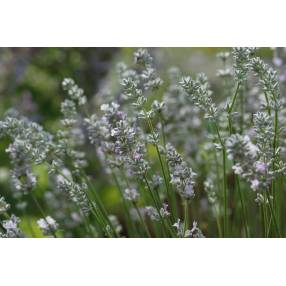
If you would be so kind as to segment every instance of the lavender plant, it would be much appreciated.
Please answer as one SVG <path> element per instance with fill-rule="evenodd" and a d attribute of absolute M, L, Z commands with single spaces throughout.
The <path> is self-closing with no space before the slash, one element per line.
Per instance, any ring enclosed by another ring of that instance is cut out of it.
<path fill-rule="evenodd" d="M 221 63 L 216 73 L 220 86 L 213 89 L 211 82 L 204 73 L 185 77 L 178 67 L 171 67 L 163 81 L 158 72 L 156 62 L 147 49 L 140 49 L 134 52 L 133 64 L 120 63 L 117 67 L 118 85 L 115 93 L 101 99 L 94 105 L 90 104 L 88 97 L 73 79 L 65 78 L 61 84 L 65 97 L 60 107 L 61 119 L 54 128 L 46 128 L 11 109 L 5 113 L 0 122 L 0 138 L 6 146 L 6 152 L 10 160 L 10 194 L 6 197 L 1 192 L 0 201 L 0 237 L 32 237 L 41 235 L 47 237 L 171 237 L 176 238 L 229 237 L 281 237 L 285 235 L 285 194 L 286 154 L 284 122 L 286 122 L 285 101 L 283 97 L 283 78 L 259 56 L 259 49 L 249 48 L 235 48 L 218 54 L 217 58 Z M 49 180 L 41 197 L 39 192 L 40 176 L 46 176 Z M 37 209 L 38 217 L 31 221 L 26 213 L 31 208 Z M 282 60 L 278 62 L 277 50 L 274 50 L 275 66 L 282 67 Z M 109 199 L 106 193 L 108 188 L 113 197 Z M 111 206 L 110 200 L 116 200 L 115 205 Z M 29 227 L 23 227 L 25 221 Z"/>

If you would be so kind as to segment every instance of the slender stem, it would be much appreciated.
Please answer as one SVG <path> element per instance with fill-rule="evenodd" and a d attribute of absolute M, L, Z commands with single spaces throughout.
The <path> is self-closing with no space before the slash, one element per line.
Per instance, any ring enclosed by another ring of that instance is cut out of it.
<path fill-rule="evenodd" d="M 82 171 L 81 172 L 82 176 L 84 177 L 88 185 L 93 192 L 92 193 L 94 196 L 96 202 L 97 208 L 95 209 L 93 204 L 90 200 L 87 194 L 87 198 L 88 198 L 93 209 L 94 209 L 99 212 L 98 213 L 101 218 L 107 222 L 105 223 L 109 226 L 113 233 L 115 237 L 118 237 L 118 235 L 114 227 L 109 218 L 106 210 L 94 186 L 86 174 Z"/>
<path fill-rule="evenodd" d="M 157 144 L 158 143 L 155 143 L 155 147 L 156 151 L 159 161 L 161 169 L 163 175 L 164 181 L 166 188 L 167 197 L 172 210 L 171 214 L 173 217 L 173 212 L 175 215 L 176 211 L 175 213 L 176 204 L 173 201 L 173 200 L 169 186 L 169 182 L 167 178 L 163 164 L 163 163 L 159 148 Z M 149 127 L 154 141 L 156 140 L 155 133 L 155 131 L 152 123 L 145 110 L 144 111 L 146 120 Z M 174 208 L 174 213 L 173 211 Z"/>
<path fill-rule="evenodd" d="M 229 114 L 233 112 L 232 111 L 234 107 L 235 102 L 240 88 L 240 83 L 237 83 L 237 85 L 234 95 L 232 99 L 231 105 L 229 107 L 228 112 Z"/>
<path fill-rule="evenodd" d="M 275 166 L 276 154 L 277 146 L 278 128 L 278 111 L 279 110 L 275 109 L 274 118 L 274 130 L 273 147 L 273 161 L 272 165 L 273 171 L 275 170 Z M 273 203 L 273 207 L 276 213 L 276 207 L 277 203 L 276 202 L 276 197 L 277 199 L 275 188 L 276 190 L 276 186 L 275 177 L 272 182 L 272 189 Z"/>
<path fill-rule="evenodd" d="M 223 234 L 221 226 L 220 217 L 220 212 L 218 207 L 215 207 L 216 217 L 216 221 L 218 232 L 219 237 L 223 237 Z"/>
<path fill-rule="evenodd" d="M 222 147 L 223 165 L 223 189 L 224 207 L 224 237 L 227 237 L 228 221 L 228 205 L 227 188 L 227 184 L 226 165 L 226 151 L 224 143 L 222 139 L 216 122 L 214 122 L 214 124 L 219 140 Z"/>
<path fill-rule="evenodd" d="M 168 232 L 173 236 L 174 233 L 173 233 L 172 229 L 169 224 L 166 224 L 164 219 L 161 214 L 160 210 L 160 206 L 155 196 L 154 195 L 147 178 L 145 174 L 144 176 L 144 180 L 147 187 L 154 203 L 157 211 L 165 233 L 166 235 Z"/>
<path fill-rule="evenodd" d="M 273 208 L 272 204 L 271 203 L 271 199 L 268 191 L 266 191 L 267 199 L 268 199 L 268 203 L 270 210 L 271 214 L 273 218 L 274 223 L 276 231 L 279 237 L 281 237 L 281 235 L 277 221 Z"/>
<path fill-rule="evenodd" d="M 267 235 L 266 222 L 265 215 L 265 211 L 264 202 L 260 205 L 261 213 L 261 217 L 262 227 L 263 233 L 263 237 L 266 237 Z"/>
<path fill-rule="evenodd" d="M 134 201 L 133 203 L 134 207 L 137 213 L 141 223 L 143 226 L 146 233 L 149 238 L 151 238 L 151 234 L 150 233 L 147 225 L 136 203 Z"/>
<path fill-rule="evenodd" d="M 189 212 L 188 201 L 186 200 L 184 200 L 184 231 L 185 233 L 188 228 L 189 226 Z"/>
<path fill-rule="evenodd" d="M 242 191 L 241 193 L 240 183 L 239 179 L 237 175 L 235 175 L 235 178 L 238 191 L 240 199 L 242 210 L 243 222 L 244 220 L 245 234 L 248 239 L 249 235 L 247 221 L 246 209 L 245 206 Z"/>
<path fill-rule="evenodd" d="M 167 189 L 168 195 L 168 199 L 170 202 L 172 213 L 173 215 L 174 213 L 175 221 L 178 217 L 178 211 L 176 197 L 175 193 L 172 189 L 172 186 L 170 186 L 171 192 L 168 190 Z M 160 112 L 159 117 L 161 125 L 161 129 L 163 141 L 163 145 L 166 153 L 166 136 L 164 126 L 163 117 L 162 119 L 162 115 Z M 169 166 L 167 161 L 166 163 L 167 172 L 168 178 L 168 185 L 170 185 L 170 182 L 171 178 Z"/>

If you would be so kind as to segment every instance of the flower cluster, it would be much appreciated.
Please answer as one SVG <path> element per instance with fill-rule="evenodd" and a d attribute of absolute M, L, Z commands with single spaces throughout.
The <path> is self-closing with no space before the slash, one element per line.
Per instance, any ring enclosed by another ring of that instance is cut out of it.
<path fill-rule="evenodd" d="M 281 108 L 279 84 L 277 72 L 262 61 L 260 58 L 256 57 L 251 60 L 251 67 L 254 72 L 258 77 L 263 90 L 265 94 L 267 99 L 269 102 L 267 103 L 271 108 L 275 110 L 279 110 Z"/>
<path fill-rule="evenodd" d="M 205 117 L 211 119 L 211 120 L 215 120 L 217 116 L 217 108 L 215 104 L 213 102 L 211 97 L 212 93 L 209 86 L 208 80 L 205 74 L 201 73 L 200 72 L 195 79 L 193 79 L 189 76 L 187 77 L 183 77 L 181 81 L 180 80 L 180 84 L 187 94 L 188 97 L 191 101 L 193 103 L 200 108 L 205 112 Z"/>
<path fill-rule="evenodd" d="M 1 233 L 0 231 L 0 237 L 5 238 L 19 238 L 24 237 L 24 235 L 21 230 L 20 231 L 19 225 L 21 221 L 17 216 L 13 215 L 10 218 L 10 219 L 5 220 L 2 222 L 2 226 L 5 231 L 5 233 Z"/>
<path fill-rule="evenodd" d="M 53 137 L 49 133 L 45 132 L 41 126 L 34 122 L 29 121 L 27 118 L 22 117 L 21 118 L 17 112 L 9 112 L 3 121 L 0 121 L 0 132 L 1 136 L 9 138 L 12 142 L 6 150 L 10 157 L 11 163 L 13 167 L 11 171 L 11 181 L 16 191 L 17 192 L 26 193 L 33 189 L 37 181 L 36 176 L 32 171 L 32 163 L 41 164 L 46 160 L 53 147 Z"/>
<path fill-rule="evenodd" d="M 185 229 L 184 223 L 183 223 L 179 218 L 177 222 L 173 224 L 173 227 L 176 228 L 177 232 L 177 236 L 181 238 L 204 238 L 204 236 L 201 230 L 198 228 L 196 220 L 195 222 L 194 220 L 193 225 L 191 229 Z"/>
<path fill-rule="evenodd" d="M 67 194 L 70 199 L 77 205 L 84 214 L 88 214 L 90 210 L 90 206 L 88 200 L 88 198 L 86 192 L 88 188 L 86 184 L 85 183 L 79 184 L 71 181 L 65 178 L 61 178 L 58 180 L 58 184 L 57 186 L 59 190 Z"/>
<path fill-rule="evenodd" d="M 47 217 L 39 219 L 37 222 L 38 225 L 42 231 L 44 235 L 53 235 L 58 228 L 58 224 L 51 216 L 47 216 Z"/>
<path fill-rule="evenodd" d="M 168 143 L 166 147 L 167 151 L 167 161 L 170 169 L 171 175 L 171 184 L 175 187 L 178 192 L 184 199 L 188 200 L 194 197 L 195 193 L 194 192 L 194 187 L 195 183 L 194 179 L 196 175 L 197 174 L 192 171 L 192 169 L 188 167 L 187 163 L 183 161 L 182 157 L 170 143 Z"/>
<path fill-rule="evenodd" d="M 239 84 L 245 81 L 247 77 L 250 67 L 250 65 L 251 57 L 254 51 L 254 48 L 237 47 L 232 49 L 232 53 L 234 64 L 233 63 L 235 81 L 236 80 Z"/>

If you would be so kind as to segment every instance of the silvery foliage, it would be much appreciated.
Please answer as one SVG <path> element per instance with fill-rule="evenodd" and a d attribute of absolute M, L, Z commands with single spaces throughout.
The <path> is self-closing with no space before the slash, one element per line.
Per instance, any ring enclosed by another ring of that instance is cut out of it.
<path fill-rule="evenodd" d="M 0 197 L 0 215 L 6 212 L 10 209 L 10 204 L 9 204 L 6 202 L 4 197 Z"/>
<path fill-rule="evenodd" d="M 250 61 L 251 61 L 251 57 L 253 54 L 255 50 L 254 48 L 242 47 L 236 47 L 232 49 L 233 63 L 234 73 L 234 77 L 236 81 L 236 82 L 241 83 L 245 81 L 246 79 L 251 66 Z"/>
<path fill-rule="evenodd" d="M 189 76 L 185 77 L 183 77 L 179 84 L 180 84 L 185 91 L 187 95 L 187 98 L 194 104 L 204 111 L 205 115 L 205 118 L 207 118 L 211 120 L 215 120 L 217 117 L 217 108 L 215 104 L 213 103 L 211 95 L 212 95 L 212 92 L 209 85 L 208 80 L 205 74 L 201 73 L 197 75 L 195 79 L 193 79 Z"/>
<path fill-rule="evenodd" d="M 53 235 L 58 228 L 58 224 L 51 216 L 47 216 L 47 217 L 39 219 L 37 222 L 37 223 L 39 227 L 45 236 L 46 235 Z"/>
<path fill-rule="evenodd" d="M 152 206 L 146 206 L 144 210 L 145 214 L 153 221 L 160 221 L 161 218 L 164 218 L 169 216 L 170 214 L 168 210 L 168 204 L 164 203 L 163 204 L 158 213 L 158 210 Z"/>
<path fill-rule="evenodd" d="M 13 214 L 12 215 L 10 218 L 10 219 L 5 220 L 2 222 L 2 226 L 5 231 L 5 233 L 1 233 L 0 231 L 0 237 L 3 238 L 19 238 L 24 237 L 24 235 L 21 230 L 20 231 L 19 225 L 21 221 L 18 217 Z"/>
<path fill-rule="evenodd" d="M 196 220 L 195 222 L 194 220 L 193 225 L 191 229 L 187 229 L 185 230 L 184 224 L 179 218 L 176 223 L 173 224 L 173 226 L 177 231 L 177 236 L 180 238 L 204 238 L 204 236 L 201 230 L 198 228 Z"/>
<path fill-rule="evenodd" d="M 276 71 L 271 67 L 264 63 L 260 58 L 256 57 L 251 60 L 251 67 L 255 74 L 258 76 L 260 84 L 266 96 L 269 97 L 269 104 L 270 108 L 277 111 L 281 108 L 280 92 L 279 85 L 278 75 Z"/>
<path fill-rule="evenodd" d="M 167 152 L 166 154 L 167 160 L 168 166 L 169 164 L 171 179 L 171 183 L 175 188 L 180 195 L 185 199 L 188 200 L 194 197 L 195 196 L 194 189 L 195 182 L 194 179 L 196 175 L 191 168 L 188 167 L 187 163 L 183 161 L 182 157 L 170 143 L 167 143 L 166 148 Z"/>

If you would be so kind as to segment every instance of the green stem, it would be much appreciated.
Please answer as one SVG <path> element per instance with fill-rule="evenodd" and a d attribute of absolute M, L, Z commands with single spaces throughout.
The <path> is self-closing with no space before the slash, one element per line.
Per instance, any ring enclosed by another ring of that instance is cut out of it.
<path fill-rule="evenodd" d="M 184 200 L 184 231 L 185 233 L 188 228 L 189 226 L 189 212 L 188 201 L 186 200 Z"/>
<path fill-rule="evenodd" d="M 175 221 L 178 217 L 178 209 L 177 205 L 176 196 L 174 191 L 172 188 L 172 186 L 170 186 L 171 192 L 168 190 L 167 189 L 168 200 L 170 201 L 170 205 Z M 161 129 L 163 141 L 163 145 L 166 153 L 166 137 L 165 133 L 164 124 L 161 112 L 159 115 L 159 117 L 161 125 Z M 168 178 L 168 185 L 170 185 L 171 176 L 169 166 L 167 161 L 166 163 L 167 172 Z"/>
<path fill-rule="evenodd" d="M 219 140 L 222 147 L 223 165 L 223 189 L 224 207 L 224 237 L 227 237 L 228 221 L 228 209 L 227 211 L 228 205 L 227 188 L 227 184 L 226 165 L 226 151 L 224 143 L 222 139 L 216 122 L 214 124 L 218 137 Z"/>
<path fill-rule="evenodd" d="M 235 102 L 240 88 L 240 83 L 237 83 L 237 85 L 234 95 L 232 99 L 231 105 L 229 106 L 228 111 L 229 114 L 233 112 L 232 111 L 234 107 Z"/>
<path fill-rule="evenodd" d="M 169 186 L 169 182 L 168 182 L 163 163 L 159 148 L 157 144 L 158 143 L 155 143 L 155 147 L 156 151 L 159 161 L 166 188 L 166 191 L 169 204 L 172 210 L 171 215 L 175 214 L 176 213 L 175 208 L 176 208 L 176 204 L 173 201 L 171 193 Z M 145 110 L 144 111 L 146 120 L 149 127 L 154 141 L 156 140 L 155 133 L 155 131 L 152 123 Z"/>
<path fill-rule="evenodd" d="M 168 235 L 168 231 L 173 237 L 173 232 L 171 227 L 170 225 L 165 223 L 165 221 L 160 212 L 160 201 L 159 203 L 154 195 L 147 178 L 145 174 L 144 176 L 144 180 L 146 185 L 148 189 L 154 204 L 159 216 L 161 222 L 163 227 L 164 232 Z"/>
<path fill-rule="evenodd" d="M 244 224 L 245 230 L 245 234 L 248 239 L 249 236 L 247 220 L 246 208 L 245 207 L 243 195 L 241 191 L 239 178 L 237 177 L 239 176 L 235 175 L 235 178 L 238 191 L 240 199 L 242 211 L 242 213 Z"/>
<path fill-rule="evenodd" d="M 133 203 L 134 207 L 135 208 L 141 223 L 143 226 L 146 233 L 149 238 L 151 238 L 151 235 L 147 225 L 143 217 L 142 216 L 140 211 L 136 203 L 135 202 Z"/>
<path fill-rule="evenodd" d="M 271 202 L 270 196 L 268 191 L 266 191 L 267 199 L 268 199 L 268 203 L 270 210 L 271 214 L 273 218 L 275 228 L 279 238 L 280 236 L 281 238 L 281 235 L 277 221 L 273 208 Z"/>

